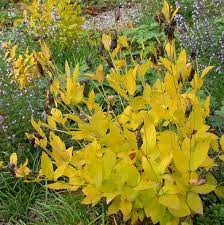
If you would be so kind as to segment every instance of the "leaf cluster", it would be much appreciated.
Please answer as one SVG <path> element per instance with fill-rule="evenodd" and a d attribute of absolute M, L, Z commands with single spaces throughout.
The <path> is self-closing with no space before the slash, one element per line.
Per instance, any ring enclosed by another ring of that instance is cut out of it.
<path fill-rule="evenodd" d="M 34 33 L 34 36 L 39 39 L 44 39 L 48 38 L 51 41 L 58 42 L 62 43 L 66 45 L 70 44 L 77 39 L 80 35 L 82 31 L 82 26 L 84 23 L 84 17 L 81 16 L 81 9 L 78 1 L 62 0 L 63 1 L 55 0 L 49 0 L 40 2 L 36 0 L 34 0 L 31 4 L 27 6 L 27 10 L 24 10 L 24 21 L 27 25 L 27 33 Z"/>
<path fill-rule="evenodd" d="M 6 42 L 3 47 L 6 49 L 5 56 L 7 62 L 10 66 L 11 71 L 10 76 L 14 81 L 18 83 L 21 89 L 27 88 L 31 85 L 42 76 L 46 76 L 51 77 L 52 75 L 52 70 L 53 66 L 51 60 L 51 55 L 50 51 L 45 43 L 44 42 L 41 46 L 41 51 L 38 52 L 34 51 L 30 52 L 28 48 L 26 49 L 24 53 L 18 53 L 17 50 L 17 45 L 10 47 Z"/>

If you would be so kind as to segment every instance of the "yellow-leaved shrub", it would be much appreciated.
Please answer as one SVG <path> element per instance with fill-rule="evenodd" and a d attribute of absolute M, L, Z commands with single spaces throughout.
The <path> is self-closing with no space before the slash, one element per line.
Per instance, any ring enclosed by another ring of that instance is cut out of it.
<path fill-rule="evenodd" d="M 64 0 L 47 0 L 43 1 L 33 0 L 31 4 L 27 8 L 24 12 L 24 18 L 25 22 L 30 30 L 38 37 L 47 38 L 52 41 L 59 42 L 65 44 L 70 44 L 77 39 L 82 31 L 82 26 L 84 23 L 84 17 L 81 16 L 81 9 L 78 1 Z"/>
<path fill-rule="evenodd" d="M 203 204 L 200 196 L 216 190 L 218 185 L 210 170 L 216 165 L 214 159 L 210 157 L 209 152 L 212 148 L 221 159 L 223 155 L 223 137 L 219 140 L 218 136 L 211 132 L 210 127 L 205 123 L 210 111 L 210 99 L 209 95 L 203 102 L 198 95 L 203 83 L 204 77 L 213 67 L 208 67 L 202 73 L 194 72 L 192 76 L 192 66 L 184 49 L 178 54 L 175 49 L 175 43 L 174 39 L 166 41 L 164 56 L 159 58 L 157 65 L 149 59 L 145 59 L 138 63 L 133 61 L 134 65 L 130 66 L 122 53 L 122 49 L 131 49 L 125 37 L 119 39 L 117 47 L 110 53 L 110 46 L 111 40 L 110 36 L 103 35 L 102 43 L 105 50 L 110 55 L 113 66 L 107 74 L 103 65 L 99 65 L 95 74 L 82 74 L 92 79 L 96 87 L 86 94 L 84 85 L 79 82 L 80 73 L 78 64 L 72 72 L 67 62 L 65 68 L 65 81 L 55 78 L 50 88 L 51 93 L 54 97 L 55 105 L 45 122 L 32 120 L 32 124 L 38 135 L 26 134 L 30 138 L 35 139 L 35 143 L 43 149 L 39 174 L 36 180 L 40 182 L 43 178 L 48 180 L 47 188 L 58 190 L 66 190 L 71 191 L 82 190 L 85 197 L 82 203 L 95 205 L 102 199 L 106 199 L 109 214 L 115 214 L 121 211 L 124 220 L 131 220 L 132 224 L 147 217 L 155 224 L 168 225 L 191 224 L 191 215 L 196 213 L 203 214 Z M 158 76 L 154 84 L 149 84 L 145 78 L 148 71 L 153 69 Z M 167 21 L 172 20 L 173 15 L 169 6 L 165 1 L 163 9 L 163 14 Z M 104 82 L 117 94 L 111 95 L 104 86 Z M 104 98 L 104 104 L 99 103 L 96 92 Z"/>

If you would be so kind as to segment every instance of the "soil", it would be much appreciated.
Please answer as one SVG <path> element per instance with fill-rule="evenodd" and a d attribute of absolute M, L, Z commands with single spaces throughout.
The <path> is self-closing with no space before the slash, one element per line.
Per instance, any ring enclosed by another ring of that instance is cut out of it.
<path fill-rule="evenodd" d="M 83 27 L 83 28 L 87 30 L 91 29 L 103 31 L 104 30 L 113 29 L 115 28 L 119 30 L 124 28 L 128 26 L 128 24 L 132 23 L 136 23 L 141 19 L 142 15 L 142 5 L 143 4 L 140 3 L 136 4 L 132 4 L 129 6 L 125 5 L 127 6 L 116 7 L 115 9 L 108 11 L 102 12 L 96 15 L 91 15 L 87 14 L 86 17 L 86 21 Z"/>

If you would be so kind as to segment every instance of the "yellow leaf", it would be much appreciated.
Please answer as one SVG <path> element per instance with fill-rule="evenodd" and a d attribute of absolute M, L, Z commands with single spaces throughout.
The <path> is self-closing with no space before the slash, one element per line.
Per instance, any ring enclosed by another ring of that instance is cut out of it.
<path fill-rule="evenodd" d="M 96 80 L 99 82 L 103 82 L 105 78 L 104 68 L 102 64 L 100 64 L 97 69 L 96 72 Z"/>
<path fill-rule="evenodd" d="M 145 178 L 141 178 L 141 180 L 139 184 L 134 188 L 134 190 L 139 191 L 147 190 L 148 189 L 152 188 L 156 188 L 156 183 L 148 180 L 147 178 L 143 179 Z"/>
<path fill-rule="evenodd" d="M 124 59 L 120 59 L 122 60 L 114 60 L 114 64 L 116 65 L 117 69 L 119 69 L 126 66 L 126 60 Z"/>
<path fill-rule="evenodd" d="M 206 159 L 207 157 L 210 144 L 210 140 L 207 141 L 199 142 L 194 149 L 193 148 L 191 152 L 190 165 L 190 169 L 193 171 L 197 170 Z"/>
<path fill-rule="evenodd" d="M 139 76 L 143 79 L 148 70 L 149 70 L 150 66 L 149 62 L 147 62 L 139 66 L 138 71 Z"/>
<path fill-rule="evenodd" d="M 207 169 L 213 168 L 212 167 L 216 166 L 214 159 L 213 159 L 209 157 L 205 158 L 207 159 L 199 166 L 206 168 Z"/>
<path fill-rule="evenodd" d="M 187 202 L 189 207 L 195 212 L 201 214 L 203 214 L 203 205 L 201 199 L 199 195 L 193 192 L 189 192 L 187 195 Z"/>
<path fill-rule="evenodd" d="M 179 10 L 181 8 L 177 7 L 173 13 L 171 18 L 171 22 L 172 21 Z"/>
<path fill-rule="evenodd" d="M 192 223 L 185 222 L 181 222 L 181 225 L 192 225 Z"/>
<path fill-rule="evenodd" d="M 90 94 L 89 95 L 89 99 L 88 97 L 87 103 L 86 103 L 90 111 L 91 110 L 94 108 L 95 102 L 95 95 L 94 90 L 91 90 Z"/>
<path fill-rule="evenodd" d="M 10 156 L 10 165 L 17 165 L 17 161 L 18 157 L 17 159 L 17 155 L 18 154 L 14 153 Z"/>
<path fill-rule="evenodd" d="M 15 47 L 14 45 L 10 51 L 10 58 L 13 58 L 11 59 L 15 58 L 15 57 L 17 46 L 15 44 Z"/>
<path fill-rule="evenodd" d="M 161 219 L 164 215 L 166 209 L 165 206 L 161 205 L 158 201 L 157 199 L 150 198 L 148 201 L 147 205 L 144 206 L 145 213 L 147 217 L 151 217 L 151 219 L 153 223 L 153 224 L 157 224 Z"/>
<path fill-rule="evenodd" d="M 67 59 L 65 62 L 65 68 L 66 76 L 69 77 L 71 76 L 71 73 L 69 65 Z"/>
<path fill-rule="evenodd" d="M 114 214 L 118 212 L 120 208 L 120 198 L 115 198 L 109 206 L 108 209 L 108 215 Z"/>
<path fill-rule="evenodd" d="M 220 155 L 219 158 L 220 160 L 224 161 L 224 155 Z"/>
<path fill-rule="evenodd" d="M 53 165 L 51 160 L 48 155 L 44 152 L 42 152 L 41 161 L 41 168 L 43 175 L 45 175 L 46 176 L 48 180 L 54 180 L 54 174 Z"/>
<path fill-rule="evenodd" d="M 174 150 L 179 148 L 178 141 L 176 133 L 172 131 L 166 130 L 167 131 L 160 132 L 158 138 L 158 145 L 160 153 L 162 158 L 165 157 L 169 156 Z M 163 126 L 168 126 L 169 122 L 170 121 L 165 121 L 163 124 Z"/>
<path fill-rule="evenodd" d="M 191 191 L 196 193 L 203 194 L 207 194 L 215 190 L 216 186 L 215 185 L 205 184 L 204 185 L 194 186 L 191 188 Z"/>
<path fill-rule="evenodd" d="M 162 12 L 167 22 L 168 20 L 169 22 L 170 16 L 170 7 L 167 1 L 165 0 L 163 5 Z"/>
<path fill-rule="evenodd" d="M 90 163 L 89 168 L 88 166 L 86 174 L 90 177 L 89 178 L 90 182 L 94 184 L 97 187 L 101 186 L 103 181 L 103 165 L 101 165 L 98 161 L 94 160 L 94 161 Z"/>
<path fill-rule="evenodd" d="M 160 191 L 159 194 L 163 195 L 164 193 L 168 195 L 173 195 L 177 194 L 181 192 L 180 188 L 178 188 L 178 186 L 171 183 L 172 182 L 167 181 L 167 183 L 165 180 L 164 184 L 165 183 L 163 187 Z"/>
<path fill-rule="evenodd" d="M 63 176 L 65 174 L 63 174 L 65 170 L 65 168 L 66 168 L 68 163 L 64 163 L 58 167 L 54 172 L 54 181 L 57 181 L 59 177 Z"/>
<path fill-rule="evenodd" d="M 44 58 L 47 60 L 45 61 L 50 61 L 51 55 L 51 54 L 50 50 L 48 46 L 45 42 L 42 42 L 41 45 L 41 51 L 44 55 Z"/>
<path fill-rule="evenodd" d="M 215 177 L 213 176 L 211 172 L 209 172 L 206 176 L 207 185 L 208 184 L 215 185 L 216 186 L 217 185 L 217 181 Z"/>
<path fill-rule="evenodd" d="M 111 76 L 107 76 L 107 80 L 112 88 L 120 95 L 126 99 L 128 99 L 128 97 L 125 90 L 121 88 L 118 82 L 114 80 Z"/>
<path fill-rule="evenodd" d="M 169 59 L 165 58 L 160 58 L 160 61 L 167 70 L 167 71 L 172 72 L 172 63 Z M 182 56 L 179 56 L 177 63 L 180 61 L 180 57 Z"/>
<path fill-rule="evenodd" d="M 204 105 L 205 109 L 205 114 L 206 112 L 205 116 L 209 116 L 210 110 L 210 96 L 208 96 L 205 101 Z"/>
<path fill-rule="evenodd" d="M 224 186 L 219 186 L 214 190 L 216 191 L 214 191 L 217 196 L 224 199 Z"/>
<path fill-rule="evenodd" d="M 172 195 L 164 194 L 166 195 L 161 195 L 163 196 L 159 197 L 159 203 L 169 208 L 174 209 L 179 209 L 180 207 L 181 202 L 180 201 L 177 195 Z"/>
<path fill-rule="evenodd" d="M 57 94 L 59 91 L 60 85 L 59 80 L 55 78 L 53 81 L 52 85 L 50 87 L 50 92 L 53 94 Z"/>
<path fill-rule="evenodd" d="M 50 129 L 54 130 L 55 128 L 56 130 L 56 123 L 54 119 L 52 118 L 53 117 L 48 115 L 47 117 L 47 121 Z"/>
<path fill-rule="evenodd" d="M 79 72 L 80 74 L 79 64 L 77 64 L 74 70 L 73 75 L 73 81 L 76 83 L 78 80 Z"/>
<path fill-rule="evenodd" d="M 144 88 L 143 95 L 144 99 L 147 101 L 148 105 L 150 102 L 151 90 L 152 90 L 149 84 L 146 84 Z"/>
<path fill-rule="evenodd" d="M 67 90 L 66 97 L 67 95 L 69 99 L 70 96 L 68 95 L 70 95 L 72 90 L 74 86 L 74 84 L 71 77 L 70 73 L 70 69 L 69 67 L 69 71 L 66 72 L 67 77 L 66 80 L 66 92 Z M 68 68 L 67 69 L 68 71 Z"/>
<path fill-rule="evenodd" d="M 132 203 L 126 200 L 121 200 L 120 205 L 120 209 L 124 217 L 125 222 L 127 219 L 128 219 L 132 209 Z"/>
<path fill-rule="evenodd" d="M 214 66 L 210 66 L 206 68 L 202 71 L 201 78 L 203 78 L 207 75 L 210 70 L 214 68 Z"/>
<path fill-rule="evenodd" d="M 186 203 L 184 198 L 181 198 L 180 200 L 181 204 L 180 205 L 180 209 L 173 209 L 169 208 L 170 213 L 176 217 L 184 217 L 190 215 L 191 213 L 187 204 Z"/>
<path fill-rule="evenodd" d="M 108 179 L 110 177 L 112 169 L 113 169 L 116 163 L 116 157 L 115 153 L 112 153 L 114 152 L 107 150 L 109 151 L 106 151 L 103 157 L 103 165 L 104 179 Z"/>
<path fill-rule="evenodd" d="M 39 124 L 34 121 L 33 116 L 31 119 L 31 123 L 33 127 L 41 137 L 45 139 L 46 137 L 44 133 Z"/>
<path fill-rule="evenodd" d="M 115 58 L 117 55 L 121 47 L 119 43 L 117 46 L 113 51 L 111 55 L 112 59 L 116 59 Z M 122 62 L 118 63 L 120 62 L 116 62 L 116 60 L 114 60 L 114 63 L 119 66 L 119 63 L 121 67 L 122 66 Z"/>
<path fill-rule="evenodd" d="M 53 117 L 56 122 L 61 124 L 63 120 L 63 118 L 62 114 L 60 110 L 56 108 L 52 108 L 51 113 Z"/>
<path fill-rule="evenodd" d="M 176 55 L 175 44 L 175 40 L 172 40 L 172 42 L 169 41 L 166 45 L 165 48 L 168 58 L 172 61 L 176 59 Z"/>
<path fill-rule="evenodd" d="M 147 158 L 143 156 L 142 159 L 142 166 L 144 170 L 144 171 L 148 176 L 149 178 L 150 176 L 150 180 L 155 181 L 157 180 L 157 175 L 153 166 L 149 159 L 147 159 Z"/>
<path fill-rule="evenodd" d="M 180 71 L 181 69 L 184 70 L 183 69 L 186 65 L 187 61 L 187 55 L 185 50 L 182 50 L 179 54 L 179 56 L 176 63 L 177 68 L 178 72 L 182 74 L 183 72 L 184 71 Z M 172 70 L 171 64 L 169 69 Z M 172 71 L 171 72 L 172 74 Z"/>
<path fill-rule="evenodd" d="M 185 173 L 189 171 L 189 158 L 190 156 L 188 151 L 182 150 L 175 150 L 173 153 L 174 162 L 177 170 L 182 173 Z"/>
<path fill-rule="evenodd" d="M 149 119 L 146 119 L 144 122 L 144 129 L 143 140 L 143 144 L 142 148 L 145 149 L 145 154 L 150 153 L 150 149 L 151 150 L 155 147 L 156 143 L 156 131 L 155 127 Z"/>
<path fill-rule="evenodd" d="M 87 187 L 83 188 L 83 192 L 85 195 L 85 197 L 82 202 L 84 204 L 94 204 L 94 205 L 98 203 L 100 200 L 102 196 L 100 192 L 94 187 L 89 185 L 90 186 L 85 186 Z"/>
<path fill-rule="evenodd" d="M 86 74 L 84 75 L 92 78 L 92 79 L 96 80 L 101 83 L 104 81 L 105 77 L 104 68 L 102 64 L 100 64 L 97 69 L 96 72 L 96 74 Z"/>
<path fill-rule="evenodd" d="M 129 48 L 129 45 L 127 41 L 127 37 L 125 36 L 121 36 L 121 38 L 120 36 L 118 41 L 123 47 L 128 48 Z"/>
<path fill-rule="evenodd" d="M 220 145 L 223 151 L 224 151 L 224 135 L 222 135 L 220 139 Z"/>
<path fill-rule="evenodd" d="M 48 141 L 47 143 L 47 138 L 43 138 L 45 139 L 41 139 L 38 141 L 38 145 L 44 149 L 46 148 Z"/>
<path fill-rule="evenodd" d="M 138 66 L 137 64 L 136 66 L 133 70 L 132 68 L 130 69 L 129 70 L 125 76 L 125 78 L 124 85 L 127 90 L 128 91 L 130 95 L 134 95 L 136 90 L 136 78 Z"/>
<path fill-rule="evenodd" d="M 195 89 L 195 91 L 196 91 L 202 87 L 203 83 L 203 79 L 200 77 L 199 76 L 197 72 L 196 72 L 192 81 L 190 82 L 193 89 Z"/>
<path fill-rule="evenodd" d="M 113 174 L 115 175 L 115 178 L 118 184 L 119 185 L 121 186 L 125 184 L 125 183 L 130 186 L 133 187 L 134 187 L 139 183 L 140 179 L 140 174 L 136 167 L 133 165 L 122 161 L 116 165 L 113 170 Z"/>
<path fill-rule="evenodd" d="M 66 147 L 64 142 L 62 141 L 60 137 L 56 135 L 52 132 L 50 132 L 50 145 L 51 145 L 53 150 L 52 152 L 52 156 L 56 162 L 57 166 L 58 166 L 64 163 L 62 162 L 66 162 L 70 160 L 70 152 L 66 151 Z"/>
<path fill-rule="evenodd" d="M 46 187 L 53 190 L 65 190 L 74 191 L 78 190 L 79 186 L 77 187 L 78 186 L 73 186 L 65 182 L 59 181 L 51 184 L 48 184 Z"/>
<path fill-rule="evenodd" d="M 26 159 L 26 161 L 22 164 L 20 166 L 16 171 L 16 173 L 15 173 L 17 178 L 19 178 L 29 175 L 29 173 L 32 171 L 27 167 L 28 163 L 28 159 Z"/>
<path fill-rule="evenodd" d="M 4 162 L 0 160 L 0 170 L 3 166 L 4 164 Z"/>
<path fill-rule="evenodd" d="M 160 168 L 159 169 L 161 174 L 164 174 L 167 168 L 171 162 L 173 157 L 171 153 L 170 155 L 163 158 L 160 163 Z"/>
<path fill-rule="evenodd" d="M 102 42 L 104 46 L 107 51 L 110 51 L 111 39 L 112 38 L 108 35 L 104 34 L 102 36 Z"/>

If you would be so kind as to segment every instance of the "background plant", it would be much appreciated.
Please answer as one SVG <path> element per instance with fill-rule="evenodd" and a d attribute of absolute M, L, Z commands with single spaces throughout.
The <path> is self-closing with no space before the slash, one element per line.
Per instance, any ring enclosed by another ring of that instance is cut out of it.
<path fill-rule="evenodd" d="M 50 0 L 41 2 L 34 0 L 28 8 L 28 10 L 24 12 L 24 17 L 25 21 L 24 21 L 27 25 L 27 32 L 32 34 L 33 33 L 36 38 L 48 38 L 55 43 L 59 41 L 65 44 L 71 43 L 75 41 L 80 35 L 82 30 L 82 26 L 84 22 L 84 18 L 81 15 L 81 9 L 78 1 L 62 0 L 64 1 Z"/>
<path fill-rule="evenodd" d="M 224 205 L 222 200 L 215 198 L 217 197 L 213 194 L 207 195 L 209 196 L 204 197 L 204 201 L 206 205 L 205 212 L 203 216 L 196 216 L 195 220 L 195 224 L 198 225 L 207 225 L 212 223 L 216 225 L 221 225 L 223 220 L 223 215 Z"/>

